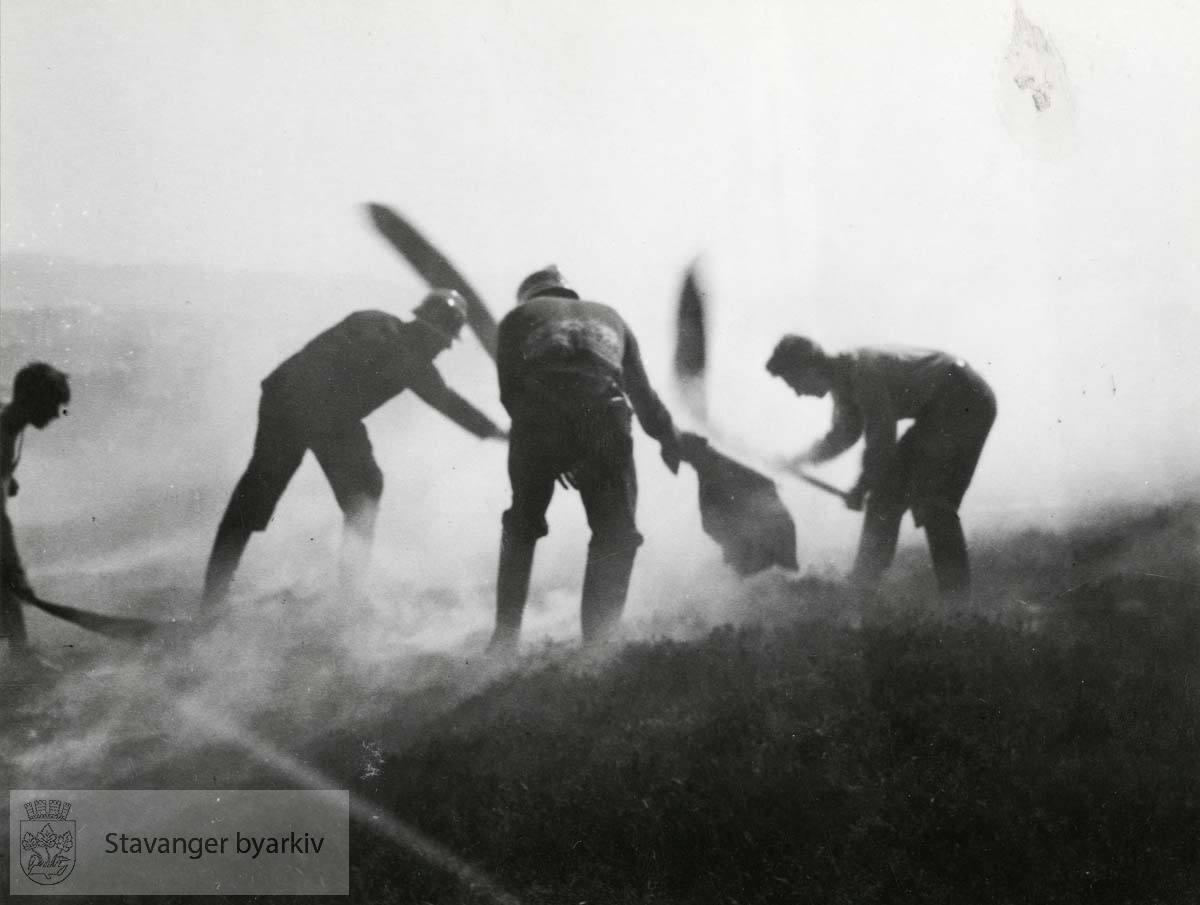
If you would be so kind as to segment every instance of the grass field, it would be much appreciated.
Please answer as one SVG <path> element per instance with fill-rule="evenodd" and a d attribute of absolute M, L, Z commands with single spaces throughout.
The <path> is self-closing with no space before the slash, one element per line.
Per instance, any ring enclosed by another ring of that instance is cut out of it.
<path fill-rule="evenodd" d="M 530 902 L 761 902 L 1182 903 L 1200 901 L 1200 614 L 1195 583 L 1131 574 L 1090 583 L 1048 603 L 1033 627 L 983 620 L 956 625 L 887 611 L 871 613 L 860 631 L 825 620 L 718 629 L 693 642 L 638 642 L 597 668 L 555 660 L 501 680 L 428 727 L 362 790 L 493 874 Z M 1158 513 L 1113 528 L 1185 533 L 1192 512 Z M 1045 546 L 1025 537 L 1008 550 L 1014 578 L 1032 573 Z M 1079 561 L 1101 556 L 1111 532 L 1093 531 L 1074 537 Z M 385 874 L 363 877 L 364 892 L 405 894 L 407 883 Z M 796 583 L 796 596 L 821 594 L 819 584 Z M 1194 519 L 1190 563 L 1176 562 L 1177 574 L 1195 567 Z"/>
<path fill-rule="evenodd" d="M 817 578 L 768 577 L 752 584 L 730 623 L 671 640 L 645 637 L 588 660 L 566 645 L 531 650 L 514 668 L 497 671 L 466 655 L 424 655 L 386 696 L 348 682 L 301 707 L 258 705 L 240 717 L 272 745 L 346 788 L 399 831 L 366 819 L 352 823 L 351 900 L 367 902 L 720 903 L 1189 903 L 1200 901 L 1200 506 L 1101 514 L 1072 532 L 1015 534 L 978 545 L 979 615 L 950 622 L 928 601 L 928 567 L 914 552 L 875 601 L 856 601 L 837 585 Z M 109 753 L 108 764 L 143 758 L 133 775 L 141 787 L 287 788 L 295 779 L 229 739 L 185 746 L 144 726 L 142 736 Z M 321 650 L 309 647 L 309 661 L 293 666 L 299 681 L 313 681 Z M 205 765 L 226 765 L 211 781 Z"/>
<path fill-rule="evenodd" d="M 1021 535 L 980 555 L 983 601 L 992 618 L 947 625 L 904 580 L 866 610 L 864 628 L 850 628 L 837 615 L 852 602 L 836 587 L 811 579 L 770 586 L 761 619 L 719 628 L 692 641 L 648 641 L 631 644 L 604 663 L 586 663 L 550 649 L 424 726 L 404 749 L 390 754 L 357 790 L 484 870 L 522 900 L 538 902 L 972 902 L 1187 903 L 1200 893 L 1200 615 L 1196 590 L 1196 510 L 1187 507 L 1110 518 L 1067 536 Z M 435 869 L 362 832 L 355 876 L 359 895 L 372 900 L 470 900 L 473 896 Z"/>

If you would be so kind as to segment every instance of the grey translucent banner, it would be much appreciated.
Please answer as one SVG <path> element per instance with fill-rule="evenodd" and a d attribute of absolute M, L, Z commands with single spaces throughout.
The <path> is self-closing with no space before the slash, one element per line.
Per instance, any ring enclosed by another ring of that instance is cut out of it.
<path fill-rule="evenodd" d="M 334 790 L 278 791 L 251 790 L 183 791 L 12 790 L 9 796 L 9 843 L 10 894 L 21 895 L 348 895 L 349 865 L 349 792 Z"/>

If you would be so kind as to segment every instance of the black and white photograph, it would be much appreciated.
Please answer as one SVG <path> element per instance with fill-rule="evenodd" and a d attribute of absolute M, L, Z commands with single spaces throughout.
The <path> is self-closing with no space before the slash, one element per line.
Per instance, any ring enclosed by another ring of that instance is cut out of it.
<path fill-rule="evenodd" d="M 397 903 L 951 905 L 1189 905 L 1200 898 L 1200 8 L 1179 0 L 912 0 L 612 0 L 0 0 L 0 794 L 8 794 L 0 883 L 5 897 Z"/>

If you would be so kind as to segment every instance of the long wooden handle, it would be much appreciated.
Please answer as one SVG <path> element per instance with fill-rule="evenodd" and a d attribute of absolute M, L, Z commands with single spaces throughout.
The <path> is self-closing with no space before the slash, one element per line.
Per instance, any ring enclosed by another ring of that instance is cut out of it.
<path fill-rule="evenodd" d="M 495 360 L 497 352 L 497 322 L 479 294 L 439 250 L 416 230 L 414 226 L 393 210 L 381 204 L 369 203 L 366 207 L 371 221 L 380 234 L 417 272 L 433 288 L 445 288 L 457 290 L 466 300 L 468 307 L 468 323 L 489 355 Z"/>
<path fill-rule="evenodd" d="M 44 600 L 32 594 L 32 593 L 18 595 L 26 602 L 56 617 L 77 625 L 85 629 L 107 636 L 135 640 L 141 640 L 174 627 L 172 623 L 161 623 L 138 618 L 110 616 Z"/>

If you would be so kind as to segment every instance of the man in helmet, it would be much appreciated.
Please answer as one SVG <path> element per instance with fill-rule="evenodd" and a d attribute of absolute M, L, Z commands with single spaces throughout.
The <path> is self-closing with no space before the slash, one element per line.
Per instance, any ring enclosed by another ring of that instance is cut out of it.
<path fill-rule="evenodd" d="M 580 491 L 591 532 L 581 605 L 582 635 L 587 646 L 602 642 L 619 620 L 624 605 L 635 554 L 642 540 L 635 523 L 637 483 L 633 459 L 630 404 L 646 432 L 660 443 L 662 457 L 672 472 L 678 472 L 679 437 L 670 415 L 649 384 L 634 335 L 617 312 L 604 304 L 580 300 L 553 264 L 528 276 L 517 289 L 518 306 L 498 325 L 498 362 L 501 400 L 513 420 L 508 463 L 513 505 L 504 513 L 497 588 L 497 622 L 489 651 L 506 656 L 516 649 L 537 539 L 548 533 L 545 515 L 557 480 Z"/>
<path fill-rule="evenodd" d="M 343 569 L 361 565 L 371 542 L 384 477 L 375 460 L 363 418 L 407 388 L 477 437 L 503 439 L 508 435 L 460 395 L 447 386 L 432 361 L 456 339 L 466 319 L 466 303 L 457 291 L 435 288 L 414 311 L 415 318 L 407 323 L 388 313 L 372 310 L 355 312 L 321 334 L 275 369 L 263 382 L 253 457 L 234 491 L 217 532 L 206 572 L 204 598 L 208 606 L 225 600 L 238 563 L 252 532 L 266 528 L 276 505 L 307 450 L 311 450 L 328 479 L 345 520 Z"/>
<path fill-rule="evenodd" d="M 965 540 L 958 512 L 996 415 L 996 399 L 986 382 L 962 360 L 941 352 L 900 347 L 860 348 L 833 357 L 806 337 L 787 335 L 778 343 L 766 366 L 769 373 L 782 379 L 799 395 L 822 397 L 831 392 L 834 407 L 832 428 L 822 439 L 786 464 L 794 468 L 825 461 L 851 448 L 860 436 L 865 438 L 861 477 L 848 495 L 848 505 L 856 512 L 866 506 L 862 533 L 852 578 L 862 586 L 873 587 L 893 560 L 903 513 L 911 509 L 915 524 L 925 530 L 940 593 L 951 607 L 965 606 L 970 597 L 970 574 Z M 897 421 L 914 418 L 912 426 L 897 441 Z"/>
<path fill-rule="evenodd" d="M 21 599 L 32 595 L 15 543 L 11 524 L 7 512 L 7 499 L 17 495 L 18 486 L 14 473 L 19 460 L 26 427 L 44 428 L 63 413 L 70 399 L 70 389 L 67 375 L 48 364 L 37 362 L 22 367 L 14 379 L 12 402 L 0 404 L 0 543 L 0 639 L 7 639 L 9 649 L 20 659 L 32 660 L 22 608 Z"/>

